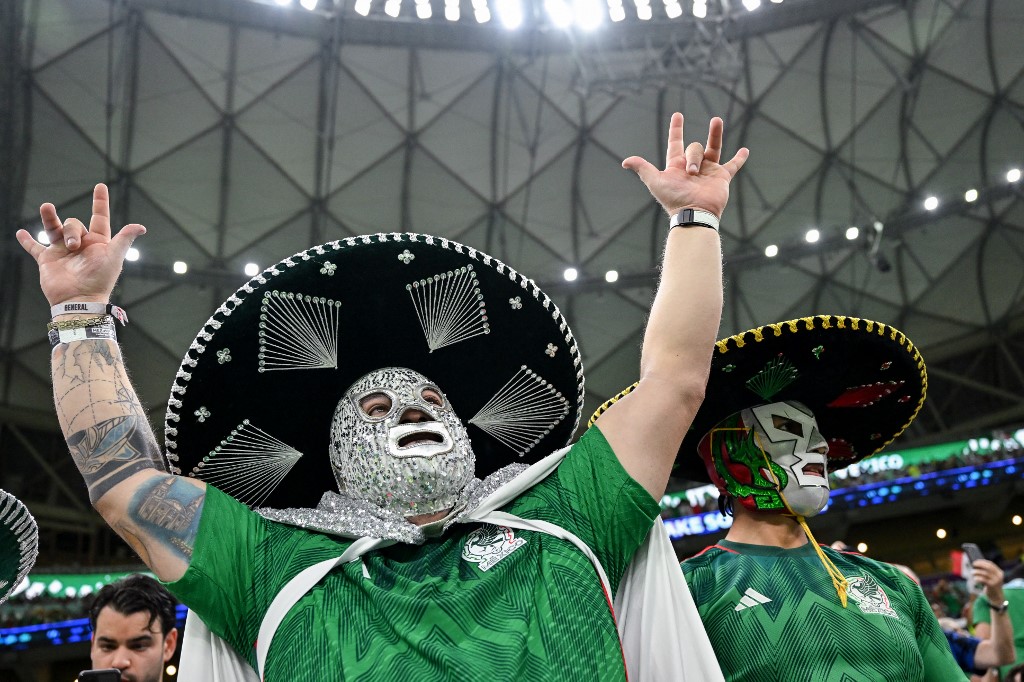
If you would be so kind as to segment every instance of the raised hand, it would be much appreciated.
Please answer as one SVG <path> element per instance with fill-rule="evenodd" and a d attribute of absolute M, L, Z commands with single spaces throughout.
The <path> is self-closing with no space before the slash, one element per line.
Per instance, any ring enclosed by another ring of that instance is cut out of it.
<path fill-rule="evenodd" d="M 636 172 L 654 197 L 670 216 L 685 208 L 704 209 L 720 218 L 729 198 L 729 186 L 732 179 L 744 164 L 749 155 L 749 149 L 741 148 L 728 163 L 720 164 L 724 125 L 720 117 L 711 118 L 706 146 L 694 141 L 684 148 L 683 126 L 685 122 L 681 113 L 674 113 L 671 118 L 669 132 L 665 171 L 660 171 L 652 164 L 639 156 L 632 156 L 622 161 L 622 167 Z"/>
<path fill-rule="evenodd" d="M 93 194 L 93 211 L 88 230 L 78 218 L 69 218 L 62 223 L 53 204 L 45 202 L 40 208 L 41 220 L 50 243 L 48 247 L 38 242 L 25 230 L 19 230 L 16 236 L 21 245 L 36 261 L 39 267 L 41 288 L 51 306 L 71 300 L 86 302 L 109 302 L 110 295 L 120 273 L 125 255 L 135 239 L 147 231 L 141 224 L 128 224 L 111 238 L 108 188 L 103 184 L 97 184 Z"/>

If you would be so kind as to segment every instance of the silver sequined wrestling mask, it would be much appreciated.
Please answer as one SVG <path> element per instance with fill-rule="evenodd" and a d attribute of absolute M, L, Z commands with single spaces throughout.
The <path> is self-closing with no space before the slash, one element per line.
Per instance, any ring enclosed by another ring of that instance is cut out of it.
<path fill-rule="evenodd" d="M 370 372 L 356 381 L 340 399 L 333 417 L 330 450 L 330 459 L 339 488 L 345 494 L 408 517 L 442 511 L 454 507 L 460 492 L 474 477 L 475 459 L 468 434 L 441 390 L 421 374 L 409 369 L 391 367 Z"/>

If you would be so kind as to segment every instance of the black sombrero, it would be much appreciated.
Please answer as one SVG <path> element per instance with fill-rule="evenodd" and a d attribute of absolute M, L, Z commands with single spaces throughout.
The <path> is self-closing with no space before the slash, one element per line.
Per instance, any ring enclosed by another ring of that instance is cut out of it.
<path fill-rule="evenodd" d="M 696 447 L 705 434 L 723 419 L 749 406 L 795 399 L 813 410 L 822 433 L 829 444 L 828 459 L 843 467 L 880 451 L 910 426 L 924 402 L 927 389 L 927 371 L 919 351 L 905 335 L 889 325 L 853 317 L 818 315 L 762 326 L 716 342 L 705 398 L 680 448 L 673 476 L 702 482 L 710 480 Z M 635 383 L 602 405 L 591 418 L 591 423 L 611 405 L 634 389 Z"/>
<path fill-rule="evenodd" d="M 568 443 L 578 424 L 584 396 L 583 370 L 576 342 L 559 309 L 531 280 L 485 253 L 447 239 L 408 233 L 392 233 L 349 238 L 311 248 L 284 260 L 255 277 L 228 298 L 200 330 L 179 368 L 167 409 L 165 426 L 167 458 L 172 472 L 205 480 L 253 507 L 315 507 L 324 491 L 335 487 L 328 456 L 331 419 L 339 398 L 357 378 L 387 365 L 412 368 L 438 384 L 468 428 L 477 458 L 477 477 L 483 477 L 512 462 L 531 463 Z"/>
<path fill-rule="evenodd" d="M 38 530 L 35 521 L 25 506 L 19 499 L 0 489 L 0 603 L 3 603 L 20 584 L 34 565 L 38 554 Z"/>

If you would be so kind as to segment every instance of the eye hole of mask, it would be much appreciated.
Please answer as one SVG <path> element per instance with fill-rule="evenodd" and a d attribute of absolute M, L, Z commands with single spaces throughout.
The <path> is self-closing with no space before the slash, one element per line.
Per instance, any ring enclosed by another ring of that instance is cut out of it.
<path fill-rule="evenodd" d="M 780 415 L 772 415 L 773 422 L 773 426 L 778 429 L 795 435 L 799 437 L 803 437 L 803 426 L 798 422 Z"/>
<path fill-rule="evenodd" d="M 429 404 L 438 407 L 444 407 L 445 401 L 443 394 L 435 387 L 427 386 L 421 389 L 420 394 L 423 400 Z"/>
<path fill-rule="evenodd" d="M 360 399 L 359 404 L 360 408 L 366 416 L 372 419 L 379 419 L 385 417 L 390 413 L 392 406 L 392 398 L 385 393 L 379 392 L 377 393 L 372 393 Z"/>

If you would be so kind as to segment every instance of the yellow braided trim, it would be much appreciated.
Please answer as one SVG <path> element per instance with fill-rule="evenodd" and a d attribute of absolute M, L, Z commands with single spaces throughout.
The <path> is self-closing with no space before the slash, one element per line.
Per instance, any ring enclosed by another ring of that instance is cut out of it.
<path fill-rule="evenodd" d="M 639 382 L 638 381 L 623 390 L 597 408 L 588 421 L 588 428 L 592 426 L 599 417 L 605 412 L 615 403 L 619 400 L 633 391 L 638 386 Z"/>

